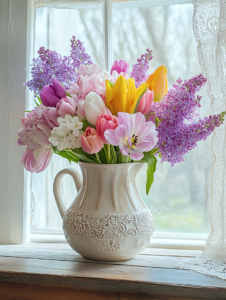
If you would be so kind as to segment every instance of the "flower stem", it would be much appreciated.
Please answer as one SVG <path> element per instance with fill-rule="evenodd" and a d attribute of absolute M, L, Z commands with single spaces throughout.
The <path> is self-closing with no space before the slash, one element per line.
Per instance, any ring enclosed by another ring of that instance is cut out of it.
<path fill-rule="evenodd" d="M 95 153 L 95 155 L 99 163 L 101 164 L 101 161 L 100 161 L 98 153 Z"/>
<path fill-rule="evenodd" d="M 110 148 L 110 144 L 107 144 L 107 158 L 108 164 L 111 164 L 111 155 Z"/>

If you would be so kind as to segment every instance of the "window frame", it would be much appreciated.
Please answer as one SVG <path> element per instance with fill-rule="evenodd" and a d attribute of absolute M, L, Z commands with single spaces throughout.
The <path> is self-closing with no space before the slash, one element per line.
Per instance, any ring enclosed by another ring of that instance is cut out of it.
<path fill-rule="evenodd" d="M 10 218 L 5 218 L 5 211 L 0 202 L 0 227 L 8 225 L 6 235 L 0 231 L 0 243 L 22 243 L 31 241 L 34 242 L 66 242 L 62 230 L 45 228 L 41 229 L 30 229 L 30 210 L 31 180 L 31 176 L 29 172 L 23 170 L 23 167 L 19 161 L 19 157 L 22 152 L 17 149 L 16 168 L 20 171 L 14 177 L 15 182 L 22 176 L 24 180 L 24 185 L 23 192 L 21 186 L 19 196 L 20 208 L 18 214 L 18 209 L 14 209 L 10 211 Z M 21 0 L 19 5 L 23 5 L 23 13 L 27 15 L 23 20 L 26 24 L 27 31 L 22 33 L 24 37 L 26 36 L 27 45 L 19 45 L 25 49 L 27 54 L 26 59 L 26 78 L 24 78 L 24 82 L 29 79 L 30 69 L 30 63 L 33 56 L 34 30 L 35 24 L 35 9 L 39 7 L 48 6 L 70 7 L 74 4 L 83 6 L 89 3 L 103 3 L 104 25 L 104 41 L 105 69 L 110 70 L 113 60 L 112 33 L 112 6 L 113 4 L 119 7 L 128 6 L 128 0 L 40 0 Z M 203 248 L 208 234 L 203 234 L 155 232 L 150 247 L 160 248 L 183 249 L 188 249 L 199 250 Z M 149 6 L 192 3 L 192 0 L 131 0 L 129 5 L 144 6 Z M 27 111 L 31 106 L 31 93 L 26 89 L 26 97 L 21 96 L 23 100 L 21 101 L 20 110 L 20 115 L 22 115 L 25 106 Z M 11 203 L 6 205 L 9 211 L 18 201 L 18 197 L 10 198 Z M 14 136 L 19 127 L 14 126 L 13 131 L 9 131 L 10 136 Z M 21 60 L 18 68 L 24 69 L 25 60 Z M 13 0 L 13 6 L 17 2 Z M 16 22 L 15 20 L 11 19 L 11 22 Z M 0 3 L 5 0 L 0 0 Z M 20 119 L 17 114 L 17 119 Z M 17 230 L 14 229 L 16 225 Z M 18 225 L 20 225 L 18 230 Z M 19 239 L 18 237 L 19 230 Z"/>

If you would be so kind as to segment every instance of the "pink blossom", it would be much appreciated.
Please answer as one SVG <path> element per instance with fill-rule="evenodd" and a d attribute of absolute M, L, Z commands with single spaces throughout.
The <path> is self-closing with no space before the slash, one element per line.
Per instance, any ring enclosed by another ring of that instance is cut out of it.
<path fill-rule="evenodd" d="M 75 116 L 76 112 L 76 109 L 78 101 L 77 102 L 74 98 L 67 96 L 64 98 L 60 98 L 62 99 L 58 102 L 56 106 L 59 116 L 64 118 L 66 114 L 68 114 L 72 116 Z"/>
<path fill-rule="evenodd" d="M 73 96 L 76 95 L 78 100 L 84 100 L 89 93 L 91 92 L 95 92 L 100 95 L 102 99 L 104 99 L 106 90 L 105 81 L 104 79 L 100 78 L 95 74 L 94 74 L 90 76 L 90 77 L 86 75 L 87 76 L 82 76 L 80 75 L 77 81 L 77 83 L 70 86 L 69 93 L 72 92 Z"/>
<path fill-rule="evenodd" d="M 72 83 L 70 86 L 70 87 L 67 91 L 76 101 L 77 97 L 79 90 L 79 85 L 78 87 L 77 83 Z"/>
<path fill-rule="evenodd" d="M 104 132 L 108 129 L 113 129 L 113 130 L 118 126 L 118 122 L 117 117 L 110 114 L 102 114 L 102 115 L 98 117 L 96 125 L 96 129 L 97 133 L 104 144 L 109 144 L 109 142 L 105 139 L 104 134 Z"/>
<path fill-rule="evenodd" d="M 128 73 L 129 71 L 129 63 L 127 63 L 127 62 L 123 60 L 118 60 L 120 61 L 115 60 L 113 64 L 111 69 L 110 73 L 111 75 L 114 70 L 115 70 L 119 73 L 123 72 Z"/>
<path fill-rule="evenodd" d="M 21 159 L 21 163 L 23 163 L 26 170 L 31 172 L 31 173 L 35 172 L 38 173 L 44 171 L 48 166 L 51 160 L 52 156 L 54 152 L 52 147 L 49 148 L 41 147 L 33 149 L 28 147 L 27 146 L 26 151 L 22 156 Z"/>
<path fill-rule="evenodd" d="M 95 129 L 88 126 L 84 134 L 82 135 L 81 140 L 81 145 L 83 150 L 89 154 L 91 154 L 98 153 L 103 147 L 103 143 L 97 133 Z"/>
<path fill-rule="evenodd" d="M 117 80 L 120 75 L 122 75 L 126 80 L 129 79 L 129 75 L 127 73 L 123 72 L 118 73 L 115 69 L 114 71 L 113 69 L 111 81 L 114 83 L 116 83 Z"/>
<path fill-rule="evenodd" d="M 78 70 L 79 75 L 85 76 L 89 76 L 89 77 L 93 75 L 94 73 L 98 78 L 102 78 L 103 80 L 107 79 L 111 79 L 111 74 L 108 72 L 102 69 L 99 65 L 95 64 L 92 64 L 88 65 L 81 65 L 79 69 Z"/>
<path fill-rule="evenodd" d="M 147 123 L 143 114 L 139 112 L 135 114 L 131 114 L 119 112 L 118 115 L 118 122 L 119 126 L 114 129 L 109 129 L 105 131 L 104 135 L 107 141 L 108 141 L 115 146 L 119 146 L 121 153 L 126 156 L 130 156 L 134 160 L 140 160 L 144 157 L 143 152 L 147 152 L 153 149 L 156 145 L 158 141 L 157 133 L 154 122 L 149 121 Z"/>
<path fill-rule="evenodd" d="M 141 100 L 138 106 L 137 112 L 141 112 L 144 115 L 146 115 L 150 113 L 151 112 L 151 108 L 153 103 L 154 96 L 154 92 L 149 90 L 147 90 L 141 99 Z"/>

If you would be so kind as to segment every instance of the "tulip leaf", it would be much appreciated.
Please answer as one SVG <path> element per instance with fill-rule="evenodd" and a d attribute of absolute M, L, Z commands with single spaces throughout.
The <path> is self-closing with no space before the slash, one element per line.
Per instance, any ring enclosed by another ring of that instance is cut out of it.
<path fill-rule="evenodd" d="M 40 96 L 36 95 L 37 98 L 40 104 L 42 104 L 42 102 Z"/>
<path fill-rule="evenodd" d="M 144 156 L 142 160 L 140 161 L 146 162 L 148 164 L 147 175 L 146 190 L 146 194 L 148 195 L 152 184 L 154 180 L 154 173 L 156 170 L 156 166 L 157 160 L 155 156 L 151 155 L 147 154 L 149 153 L 144 153 Z"/>
<path fill-rule="evenodd" d="M 41 106 L 39 105 L 41 104 L 37 104 L 39 103 L 34 99 L 34 101 L 37 107 Z"/>
<path fill-rule="evenodd" d="M 115 164 L 117 164 L 117 158 L 116 153 L 114 148 L 115 147 L 111 145 L 111 152 L 112 162 L 110 163 Z"/>
<path fill-rule="evenodd" d="M 109 80 L 108 79 L 109 84 L 111 87 L 112 89 L 114 85 L 114 83 Z"/>
<path fill-rule="evenodd" d="M 54 153 L 64 158 L 68 159 L 68 160 L 71 164 L 71 160 L 72 161 L 77 163 L 79 160 L 79 158 L 75 159 L 77 158 L 72 159 L 67 153 L 67 152 L 63 150 L 61 151 L 58 150 L 57 147 L 53 147 L 54 151 Z"/>
<path fill-rule="evenodd" d="M 81 148 L 76 148 L 74 149 L 68 151 L 68 152 L 70 151 L 71 152 L 77 156 L 82 160 L 86 162 L 94 163 L 98 163 L 99 165 L 99 162 L 95 156 L 87 153 Z"/>
<path fill-rule="evenodd" d="M 137 102 L 133 113 L 135 114 L 136 113 L 140 102 L 143 96 L 147 90 L 147 89 L 139 96 L 141 97 L 139 97 Z"/>
<path fill-rule="evenodd" d="M 100 159 L 101 163 L 106 164 L 107 164 L 107 160 L 106 155 L 103 147 L 99 152 L 98 154 Z"/>
<path fill-rule="evenodd" d="M 72 97 L 66 90 L 65 92 L 67 96 L 72 98 Z"/>

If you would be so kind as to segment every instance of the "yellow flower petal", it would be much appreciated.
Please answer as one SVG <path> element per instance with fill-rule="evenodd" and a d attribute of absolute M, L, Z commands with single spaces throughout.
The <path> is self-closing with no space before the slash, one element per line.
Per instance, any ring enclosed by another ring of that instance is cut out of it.
<path fill-rule="evenodd" d="M 133 105 L 136 94 L 136 91 L 135 82 L 133 78 L 128 78 L 130 79 L 126 80 L 126 84 L 128 92 L 127 95 L 126 112 L 129 112 L 131 106 Z"/>
<path fill-rule="evenodd" d="M 147 81 L 146 81 L 148 85 L 148 89 L 154 91 L 154 101 L 160 101 L 164 96 L 167 92 L 168 83 L 167 80 L 167 70 L 165 66 L 160 66 L 155 72 L 148 77 Z"/>
<path fill-rule="evenodd" d="M 131 114 L 134 113 L 135 108 L 138 101 L 140 97 L 147 89 L 147 83 L 143 83 L 138 89 L 136 89 L 134 79 L 130 77 L 127 81 L 121 74 L 113 86 L 107 79 L 106 82 L 106 89 L 105 104 L 108 109 L 110 109 L 111 113 L 115 115 L 119 112 L 127 112 Z"/>
<path fill-rule="evenodd" d="M 110 84 L 108 80 L 106 80 L 106 90 L 105 103 L 106 107 L 110 110 L 113 115 L 115 115 L 116 114 L 114 110 L 114 109 L 111 104 L 111 100 L 113 99 L 114 95 L 112 90 L 112 86 Z"/>
<path fill-rule="evenodd" d="M 127 91 L 126 81 L 122 75 L 120 75 L 117 80 L 112 89 L 112 91 L 114 96 L 111 102 L 112 105 L 116 113 L 117 112 L 126 112 L 126 101 L 128 90 Z"/>
<path fill-rule="evenodd" d="M 147 83 L 142 83 L 136 90 L 136 95 L 134 101 L 129 110 L 130 115 L 131 114 L 134 113 L 135 108 L 138 101 L 141 95 L 144 94 L 147 89 L 148 86 Z"/>

